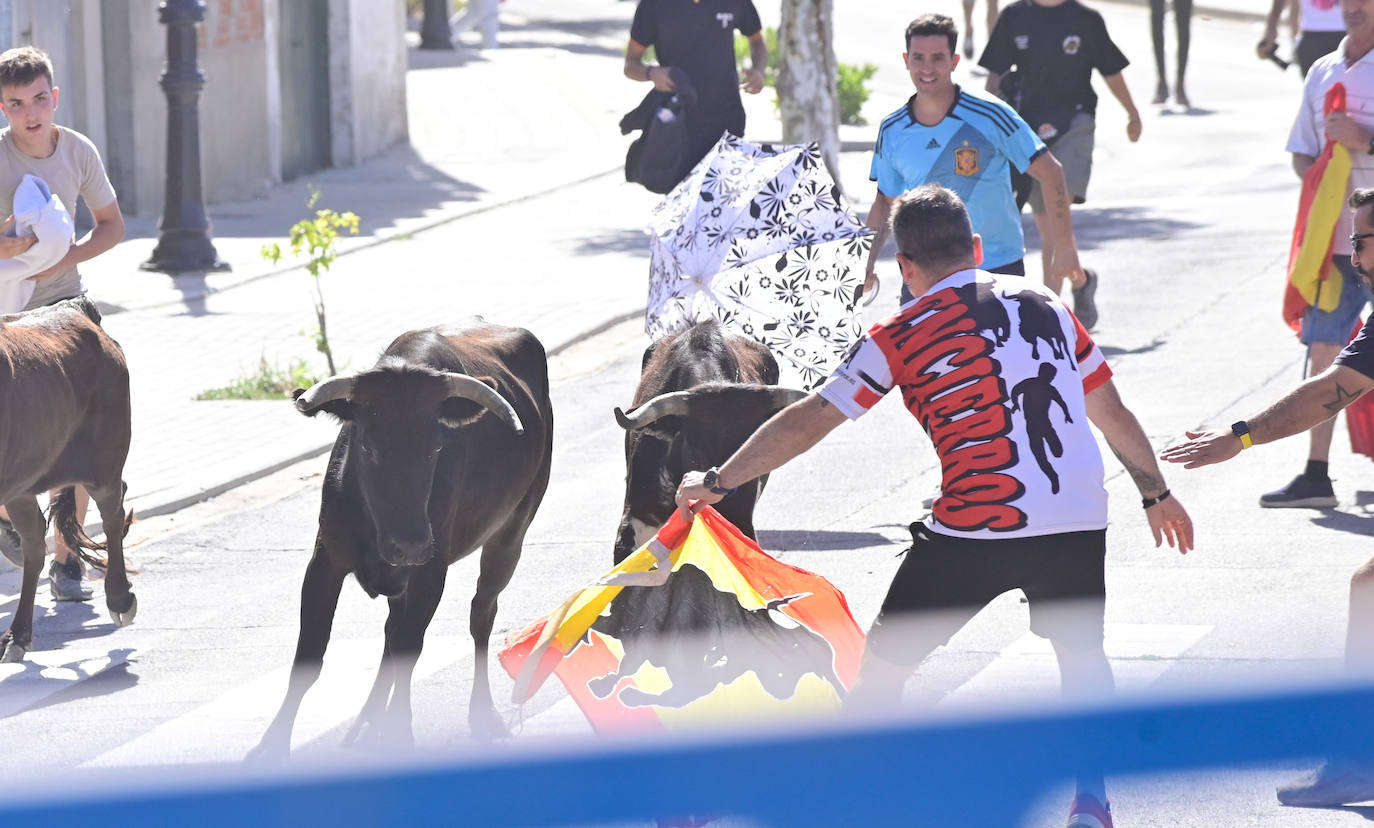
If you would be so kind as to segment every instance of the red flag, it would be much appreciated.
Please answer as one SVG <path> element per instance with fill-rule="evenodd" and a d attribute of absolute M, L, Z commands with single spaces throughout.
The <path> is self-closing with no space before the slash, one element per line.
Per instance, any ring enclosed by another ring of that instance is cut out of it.
<path fill-rule="evenodd" d="M 689 525 L 676 512 L 656 537 L 592 586 L 579 591 L 555 611 L 510 637 L 497 658 L 516 682 L 516 703 L 527 701 L 549 674 L 557 675 L 597 731 L 674 727 L 697 721 L 789 715 L 836 709 L 858 672 L 865 639 L 842 594 L 824 578 L 773 559 L 714 510 L 707 507 Z"/>
<path fill-rule="evenodd" d="M 1345 209 L 1345 196 L 1352 164 L 1348 150 L 1328 137 L 1320 156 L 1304 175 L 1298 212 L 1291 244 L 1286 287 L 1283 302 L 1283 318 L 1295 332 L 1300 330 L 1302 318 L 1308 307 L 1315 305 L 1326 311 L 1333 311 L 1339 303 L 1343 281 L 1339 276 L 1330 258 L 1331 237 Z M 1327 93 L 1324 104 L 1324 114 L 1346 111 L 1346 94 L 1344 84 L 1337 82 Z"/>

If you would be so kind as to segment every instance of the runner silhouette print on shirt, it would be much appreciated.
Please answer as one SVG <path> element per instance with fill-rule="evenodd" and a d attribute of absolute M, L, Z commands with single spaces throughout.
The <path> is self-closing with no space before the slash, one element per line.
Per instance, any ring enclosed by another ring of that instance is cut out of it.
<path fill-rule="evenodd" d="M 1015 300 L 1018 304 L 1018 333 L 1032 347 L 1032 359 L 1040 359 L 1039 340 L 1043 339 L 1050 347 L 1054 359 L 1061 360 L 1069 356 L 1071 350 L 1067 342 L 1058 314 L 1052 305 L 1049 297 L 1035 290 L 1024 290 L 1014 294 L 1008 294 L 1007 298 Z"/>
<path fill-rule="evenodd" d="M 1014 386 L 1011 393 L 1012 413 L 1022 410 L 1031 451 L 1042 471 L 1050 482 L 1052 494 L 1058 494 L 1060 486 L 1058 475 L 1047 456 L 1046 447 L 1056 459 L 1063 455 L 1062 443 L 1051 422 L 1050 415 L 1050 403 L 1057 403 L 1063 411 L 1065 424 L 1073 423 L 1065 401 L 1052 383 L 1058 371 L 1053 364 L 1046 362 L 1040 364 L 1037 375 L 1021 381 Z"/>

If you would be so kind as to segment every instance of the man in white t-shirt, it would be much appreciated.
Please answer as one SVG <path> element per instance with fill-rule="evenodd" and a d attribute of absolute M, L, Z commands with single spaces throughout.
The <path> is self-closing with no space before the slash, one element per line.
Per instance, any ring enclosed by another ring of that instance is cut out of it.
<path fill-rule="evenodd" d="M 26 173 L 42 178 L 72 216 L 76 215 L 78 195 L 85 200 L 94 220 L 94 228 L 84 239 L 70 246 L 65 256 L 52 267 L 31 277 L 36 285 L 25 309 L 37 308 L 85 293 L 77 265 L 114 247 L 124 236 L 124 222 L 115 194 L 98 153 L 91 141 L 80 133 L 53 123 L 58 104 L 59 88 L 53 84 L 53 68 L 45 52 L 26 45 L 0 53 L 0 109 L 10 126 L 0 131 L 0 215 L 12 216 L 14 194 Z M 58 535 L 49 578 L 51 591 L 58 600 L 89 600 L 93 591 L 83 583 L 79 559 Z M 17 535 L 0 508 L 0 553 L 22 567 Z M 0 257 L 13 257 L 33 244 L 33 239 L 0 240 Z M 84 488 L 77 486 L 77 520 L 84 521 L 88 501 Z"/>
<path fill-rule="evenodd" d="M 677 493 L 678 506 L 686 513 L 693 503 L 714 503 L 734 488 L 776 468 L 813 446 L 839 424 L 863 415 L 894 387 L 930 437 L 943 469 L 942 490 L 925 525 L 912 524 L 913 539 L 870 632 L 861 671 L 847 705 L 893 705 L 914 669 L 996 596 L 1019 587 L 1029 600 L 1031 630 L 1052 640 L 1066 694 L 1097 698 L 1110 692 L 1114 681 L 1103 648 L 1107 506 L 1103 462 L 1089 422 L 1099 428 L 1136 483 L 1157 545 L 1165 539 L 1185 554 L 1192 546 L 1193 528 L 1182 505 L 1170 495 L 1141 426 L 1116 392 L 1109 366 L 1085 329 L 1050 290 L 1021 278 L 979 271 L 982 245 L 957 194 L 932 183 L 898 197 L 890 222 L 904 283 L 917 298 L 868 331 L 821 389 L 769 419 L 722 467 L 686 474 Z M 1103 777 L 1087 768 L 1081 773 L 1069 824 L 1111 828 Z"/>
<path fill-rule="evenodd" d="M 1286 148 L 1292 155 L 1293 168 L 1300 177 L 1315 163 L 1329 137 L 1348 149 L 1352 167 L 1342 204 L 1356 189 L 1374 187 L 1374 51 L 1374 0 L 1339 0 L 1350 31 L 1336 51 L 1317 59 L 1305 79 L 1302 105 L 1295 118 Z M 1331 265 L 1340 273 L 1339 283 L 1334 277 L 1324 285 L 1339 284 L 1340 300 L 1335 310 L 1327 311 L 1313 305 L 1303 315 L 1299 337 L 1308 348 L 1308 376 L 1316 376 L 1327 369 L 1348 341 L 1372 293 L 1351 264 L 1352 247 L 1341 221 L 1335 223 L 1330 244 Z M 1331 508 L 1339 503 L 1330 479 L 1328 460 L 1334 428 L 1334 421 L 1326 421 L 1310 430 L 1308 459 L 1304 470 L 1283 487 L 1260 495 L 1260 506 L 1268 508 Z M 1325 96 L 1337 81 L 1345 87 L 1347 111 L 1324 116 Z"/>

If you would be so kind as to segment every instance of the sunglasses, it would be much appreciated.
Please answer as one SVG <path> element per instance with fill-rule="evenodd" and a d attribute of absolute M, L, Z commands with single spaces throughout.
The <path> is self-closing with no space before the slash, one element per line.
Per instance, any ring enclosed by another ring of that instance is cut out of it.
<path fill-rule="evenodd" d="M 1364 239 L 1374 237 L 1374 233 L 1358 233 L 1348 236 L 1355 254 L 1361 254 L 1362 250 L 1362 243 Z"/>

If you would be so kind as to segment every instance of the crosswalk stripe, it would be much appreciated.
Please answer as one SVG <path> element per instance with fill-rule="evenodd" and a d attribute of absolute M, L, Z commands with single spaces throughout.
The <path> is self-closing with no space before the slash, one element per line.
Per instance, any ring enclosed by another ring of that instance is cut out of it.
<path fill-rule="evenodd" d="M 99 767 L 240 761 L 255 746 L 279 707 L 287 689 L 290 667 L 285 666 L 226 692 L 190 712 L 167 721 L 136 738 L 85 762 L 81 767 Z M 383 646 L 382 636 L 375 638 L 331 641 L 320 676 L 303 700 L 293 733 L 293 750 L 357 716 L 372 686 Z M 420 682 L 471 652 L 471 638 L 429 636 L 415 669 L 412 683 Z"/>
<path fill-rule="evenodd" d="M 945 709 L 994 706 L 1015 699 L 1055 699 L 1060 691 L 1058 665 L 1049 640 L 1028 632 L 1000 652 L 993 661 L 943 699 L 939 706 Z M 1106 624 L 1104 646 L 1112 667 L 1118 693 L 1131 693 L 1144 690 L 1167 671 L 1176 659 L 1213 630 L 1211 625 L 1162 625 Z"/>

